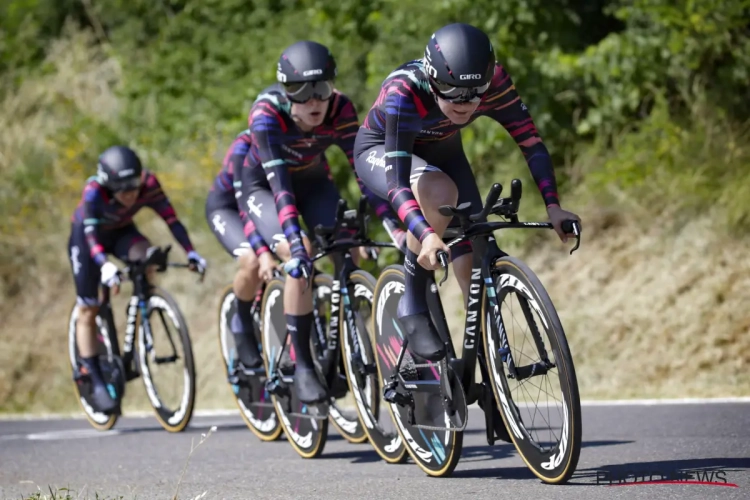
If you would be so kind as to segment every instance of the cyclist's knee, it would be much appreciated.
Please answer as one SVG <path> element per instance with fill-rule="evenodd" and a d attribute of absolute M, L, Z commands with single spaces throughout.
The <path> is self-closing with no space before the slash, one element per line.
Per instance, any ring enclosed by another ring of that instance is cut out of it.
<path fill-rule="evenodd" d="M 422 174 L 414 187 L 414 193 L 421 208 L 431 208 L 437 211 L 438 207 L 442 205 L 455 205 L 458 199 L 458 189 L 455 183 L 446 173 L 433 171 Z"/>
<path fill-rule="evenodd" d="M 128 260 L 138 260 L 146 258 L 147 251 L 149 247 L 149 242 L 146 240 L 141 240 L 133 244 L 132 244 L 128 250 Z"/>
<path fill-rule="evenodd" d="M 96 317 L 99 311 L 99 305 L 82 305 L 78 304 L 78 317 L 80 321 L 91 324 L 95 323 Z"/>
<path fill-rule="evenodd" d="M 253 251 L 249 251 L 241 255 L 238 259 L 239 269 L 240 273 L 248 275 L 258 274 L 259 265 L 259 261 L 257 257 Z"/>
<path fill-rule="evenodd" d="M 278 257 L 281 260 L 285 262 L 291 259 L 291 255 L 290 248 L 288 242 L 284 241 L 280 241 L 275 247 L 274 252 Z"/>

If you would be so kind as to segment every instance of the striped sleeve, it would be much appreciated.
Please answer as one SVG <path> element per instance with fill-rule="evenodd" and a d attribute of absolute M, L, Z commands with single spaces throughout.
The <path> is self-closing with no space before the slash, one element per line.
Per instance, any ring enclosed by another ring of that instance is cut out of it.
<path fill-rule="evenodd" d="M 483 106 L 489 106 L 484 113 L 502 125 L 514 140 L 523 154 L 535 182 L 547 207 L 554 205 L 560 205 L 555 174 L 550 155 L 540 136 L 526 105 L 522 101 L 516 89 L 510 76 L 501 65 L 497 65 L 491 86 L 483 102 Z"/>
<path fill-rule="evenodd" d="M 252 139 L 257 147 L 261 163 L 273 193 L 279 221 L 286 239 L 289 243 L 292 255 L 308 256 L 301 239 L 301 229 L 296 201 L 291 185 L 291 180 L 281 148 L 287 128 L 285 122 L 277 109 L 268 100 L 262 99 L 256 103 L 251 113 L 251 127 Z M 250 179 L 243 179 L 241 183 L 250 185 Z M 250 173 L 248 168 L 242 168 L 243 173 Z"/>
<path fill-rule="evenodd" d="M 150 172 L 144 172 L 145 177 L 142 195 L 144 199 L 144 204 L 148 206 L 160 216 L 168 226 L 173 236 L 187 253 L 193 250 L 193 246 L 189 237 L 187 230 L 178 218 L 175 209 L 164 192 L 156 176 Z"/>
<path fill-rule="evenodd" d="M 103 210 L 105 200 L 103 191 L 97 183 L 88 183 L 84 189 L 83 196 L 83 222 L 85 237 L 90 250 L 90 256 L 100 268 L 106 261 L 106 254 L 99 238 L 99 227 L 102 222 Z"/>
<path fill-rule="evenodd" d="M 411 159 L 414 141 L 420 131 L 422 118 L 426 113 L 421 102 L 405 82 L 398 80 L 389 81 L 385 103 L 386 124 L 385 129 L 385 168 L 389 201 L 400 219 L 414 236 L 421 242 L 434 231 L 427 222 L 415 198 L 410 186 Z"/>

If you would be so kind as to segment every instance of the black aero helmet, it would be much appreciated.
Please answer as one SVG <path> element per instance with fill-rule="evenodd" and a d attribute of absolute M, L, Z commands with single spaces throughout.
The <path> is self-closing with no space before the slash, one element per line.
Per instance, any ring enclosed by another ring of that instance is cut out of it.
<path fill-rule="evenodd" d="M 311 41 L 301 41 L 295 43 L 284 50 L 279 58 L 277 70 L 277 79 L 284 87 L 289 99 L 295 102 L 303 103 L 314 97 L 323 100 L 329 99 L 333 93 L 333 82 L 337 73 L 336 62 L 328 48 L 321 44 Z"/>
<path fill-rule="evenodd" d="M 142 169 L 141 161 L 135 152 L 126 146 L 112 146 L 104 151 L 99 157 L 97 168 L 97 179 L 100 185 L 115 192 L 129 190 L 138 189 L 141 183 Z"/>
<path fill-rule="evenodd" d="M 454 23 L 442 27 L 433 34 L 426 47 L 424 57 L 425 70 L 433 88 L 441 98 L 451 101 L 474 101 L 480 99 L 482 94 L 487 90 L 494 74 L 496 60 L 493 47 L 487 35 L 481 30 L 468 24 Z"/>

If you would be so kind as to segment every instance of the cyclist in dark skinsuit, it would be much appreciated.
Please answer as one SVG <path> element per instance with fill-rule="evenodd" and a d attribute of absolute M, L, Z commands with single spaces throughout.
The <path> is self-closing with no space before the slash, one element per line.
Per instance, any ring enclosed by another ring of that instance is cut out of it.
<path fill-rule="evenodd" d="M 576 215 L 561 209 L 551 158 L 528 111 L 505 68 L 496 62 L 494 50 L 486 34 L 473 26 L 457 23 L 445 26 L 433 34 L 425 50 L 424 58 L 401 65 L 384 80 L 380 93 L 358 133 L 355 146 L 355 169 L 365 185 L 378 196 L 388 199 L 409 231 L 405 261 L 405 291 L 398 307 L 398 315 L 409 339 L 408 348 L 415 355 L 436 362 L 444 357 L 445 349 L 429 316 L 425 295 L 429 271 L 439 268 L 436 252 L 441 250 L 450 256 L 466 303 L 472 263 L 470 242 L 450 250 L 441 238 L 451 219 L 437 212 L 440 205 L 470 202 L 477 212 L 482 202 L 470 165 L 463 151 L 460 130 L 481 116 L 490 117 L 504 127 L 521 150 L 546 206 L 549 218 L 562 241 L 568 240 L 560 225 L 567 219 L 581 220 Z"/>
<path fill-rule="evenodd" d="M 284 288 L 284 308 L 296 355 L 295 386 L 299 399 L 306 403 L 314 403 L 327 398 L 326 391 L 314 373 L 309 338 L 313 319 L 311 288 L 305 289 L 302 268 L 310 273 L 312 266 L 301 235 L 300 214 L 310 230 L 318 224 L 332 226 L 340 195 L 332 179 L 324 153 L 329 146 L 336 145 L 344 151 L 353 167 L 352 150 L 359 123 L 354 106 L 346 96 L 334 89 L 333 82 L 336 72 L 335 61 L 327 48 L 315 42 L 301 41 L 285 49 L 278 63 L 277 79 L 280 83 L 266 89 L 256 99 L 248 116 L 252 142 L 241 176 L 241 194 L 238 198 L 239 209 L 254 222 L 258 232 L 284 264 L 289 277 Z M 404 241 L 404 234 L 398 227 L 399 222 L 384 199 L 375 197 L 360 182 L 360 187 L 376 213 L 397 243 Z"/>
<path fill-rule="evenodd" d="M 120 259 L 135 259 L 144 258 L 150 243 L 138 230 L 133 221 L 134 215 L 144 207 L 150 207 L 167 223 L 174 237 L 184 249 L 193 268 L 205 268 L 207 262 L 194 250 L 186 229 L 180 221 L 154 174 L 143 168 L 139 158 L 131 149 L 121 146 L 113 146 L 104 151 L 99 158 L 97 175 L 88 179 L 82 194 L 82 198 L 72 216 L 68 250 L 76 287 L 78 310 L 76 330 L 76 339 L 83 367 L 90 376 L 93 389 L 91 401 L 98 411 L 107 412 L 112 411 L 116 405 L 105 386 L 96 354 L 96 317 L 99 306 L 99 283 L 112 287 L 112 294 L 119 293 L 120 273 L 115 263 L 107 261 L 108 252 Z"/>
<path fill-rule="evenodd" d="M 233 289 L 235 296 L 235 313 L 229 326 L 233 334 L 239 362 L 247 368 L 257 368 L 263 363 L 257 346 L 255 328 L 251 313 L 252 303 L 261 284 L 261 279 L 267 280 L 271 278 L 276 263 L 268 245 L 256 230 L 253 221 L 249 219 L 243 220 L 237 204 L 235 185 L 240 186 L 239 174 L 251 145 L 251 137 L 249 128 L 236 136 L 225 155 L 221 170 L 217 175 L 210 189 L 206 200 L 205 213 L 208 224 L 214 235 L 230 256 L 236 259 L 239 265 L 233 281 Z"/>

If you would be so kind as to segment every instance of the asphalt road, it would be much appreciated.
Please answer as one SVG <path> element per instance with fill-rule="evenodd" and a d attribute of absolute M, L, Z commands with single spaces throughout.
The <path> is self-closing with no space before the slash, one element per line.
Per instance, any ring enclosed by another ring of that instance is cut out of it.
<path fill-rule="evenodd" d="M 47 493 L 48 486 L 72 488 L 74 498 L 94 498 L 94 492 L 126 499 L 170 499 L 174 492 L 191 447 L 212 425 L 218 428 L 194 453 L 181 484 L 179 499 L 195 498 L 205 492 L 204 499 L 277 499 L 281 498 L 330 499 L 457 499 L 545 499 L 656 498 L 665 499 L 750 498 L 750 403 L 695 404 L 652 406 L 584 406 L 583 447 L 576 474 L 567 486 L 546 486 L 528 471 L 512 446 L 504 443 L 489 447 L 484 439 L 482 412 L 472 408 L 462 458 L 451 478 L 429 478 L 410 461 L 401 465 L 384 464 L 367 443 L 352 446 L 332 429 L 323 456 L 313 460 L 302 460 L 284 439 L 271 443 L 260 443 L 246 428 L 238 416 L 196 417 L 186 432 L 175 435 L 164 432 L 153 418 L 122 418 L 111 432 L 102 433 L 91 429 L 83 419 L 21 421 L 0 420 L 0 497 L 18 499 L 39 489 Z M 725 481 L 728 486 L 691 484 L 634 485 L 613 487 L 597 483 L 597 476 L 658 473 L 669 474 L 679 470 L 698 471 L 699 478 L 708 481 Z"/>

